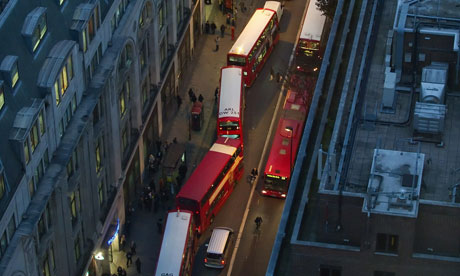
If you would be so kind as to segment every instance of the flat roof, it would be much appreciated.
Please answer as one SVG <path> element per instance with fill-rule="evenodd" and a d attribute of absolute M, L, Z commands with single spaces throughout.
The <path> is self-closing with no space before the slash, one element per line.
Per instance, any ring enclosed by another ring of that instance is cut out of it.
<path fill-rule="evenodd" d="M 303 22 L 302 29 L 299 39 L 305 40 L 309 40 L 320 41 L 324 26 L 326 18 L 326 16 L 322 15 L 321 11 L 317 9 L 316 4 L 316 0 L 311 0 L 309 4 L 308 9 Z"/>
<path fill-rule="evenodd" d="M 166 224 L 159 257 L 155 274 L 156 276 L 169 275 L 180 275 L 182 261 L 187 238 L 192 216 L 190 211 L 170 211 L 167 217 Z"/>
<path fill-rule="evenodd" d="M 256 42 L 271 19 L 275 15 L 275 11 L 264 9 L 257 9 L 251 18 L 230 50 L 228 54 L 235 54 L 247 56 L 250 52 Z"/>
<path fill-rule="evenodd" d="M 243 86 L 242 75 L 242 67 L 225 67 L 221 69 L 221 82 L 220 86 L 219 107 L 218 117 L 219 119 L 228 117 L 233 118 L 239 118 L 240 116 L 241 99 Z"/>

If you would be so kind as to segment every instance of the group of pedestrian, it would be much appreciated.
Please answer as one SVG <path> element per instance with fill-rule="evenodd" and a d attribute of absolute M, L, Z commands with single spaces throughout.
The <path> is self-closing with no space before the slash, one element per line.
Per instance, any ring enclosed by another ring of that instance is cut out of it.
<path fill-rule="evenodd" d="M 211 22 L 207 21 L 205 23 L 205 33 L 210 34 L 215 34 L 216 28 L 217 30 L 217 24 L 216 26 L 215 22 Z"/>
<path fill-rule="evenodd" d="M 192 88 L 190 88 L 188 92 L 189 97 L 191 102 L 194 103 L 197 101 L 197 98 Z M 202 94 L 201 93 L 198 97 L 198 101 L 201 102 L 205 101 L 204 100 L 204 98 Z"/>
<path fill-rule="evenodd" d="M 136 243 L 133 241 L 132 241 L 130 246 L 130 250 L 126 253 L 127 262 L 126 265 L 127 269 L 133 263 L 132 259 L 135 254 L 136 256 Z M 141 272 L 141 262 L 139 256 L 136 259 L 135 263 L 137 272 L 140 274 Z M 117 269 L 118 276 L 126 276 L 126 270 L 120 266 Z"/>

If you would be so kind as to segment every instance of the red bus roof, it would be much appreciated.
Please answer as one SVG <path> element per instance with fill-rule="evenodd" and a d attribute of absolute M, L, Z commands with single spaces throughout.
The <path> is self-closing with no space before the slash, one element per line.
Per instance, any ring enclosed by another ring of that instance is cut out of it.
<path fill-rule="evenodd" d="M 236 41 L 230 50 L 228 54 L 233 54 L 247 56 L 250 52 L 272 18 L 276 13 L 272 10 L 265 9 L 261 8 L 256 10 Z"/>
<path fill-rule="evenodd" d="M 292 147 L 293 155 L 296 156 L 296 150 L 302 134 L 303 121 L 281 118 L 278 124 L 277 130 L 274 137 L 270 153 L 265 169 L 264 173 L 267 175 L 275 175 L 285 177 L 290 177 L 290 165 L 294 165 L 295 159 L 292 159 L 292 164 L 289 159 L 291 148 L 291 131 L 287 129 L 292 127 L 293 131 L 292 142 L 293 143 Z"/>
<path fill-rule="evenodd" d="M 241 144 L 240 139 L 235 139 L 219 137 L 197 167 L 184 185 L 180 190 L 177 196 L 178 197 L 191 199 L 200 202 L 203 197 L 212 185 L 219 174 L 223 169 L 234 153 Z"/>

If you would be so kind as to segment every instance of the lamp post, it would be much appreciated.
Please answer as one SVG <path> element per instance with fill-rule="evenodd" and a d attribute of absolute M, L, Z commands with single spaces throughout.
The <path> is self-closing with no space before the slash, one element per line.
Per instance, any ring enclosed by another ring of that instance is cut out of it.
<path fill-rule="evenodd" d="M 292 146 L 293 132 L 293 128 L 290 126 L 288 126 L 284 129 L 290 133 L 289 139 L 290 137 L 290 154 L 289 159 L 290 157 L 289 161 L 290 165 L 290 176 L 288 177 L 291 177 L 292 169 Z"/>

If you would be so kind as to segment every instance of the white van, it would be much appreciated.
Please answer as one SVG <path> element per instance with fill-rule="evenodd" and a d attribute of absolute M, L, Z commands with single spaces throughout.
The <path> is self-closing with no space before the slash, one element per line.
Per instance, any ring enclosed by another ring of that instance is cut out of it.
<path fill-rule="evenodd" d="M 206 258 L 205 256 L 204 262 L 205 266 L 215 268 L 222 268 L 224 267 L 230 250 L 229 249 L 232 239 L 233 233 L 233 229 L 226 227 L 217 227 L 213 229 L 211 237 L 209 243 L 207 247 Z"/>

